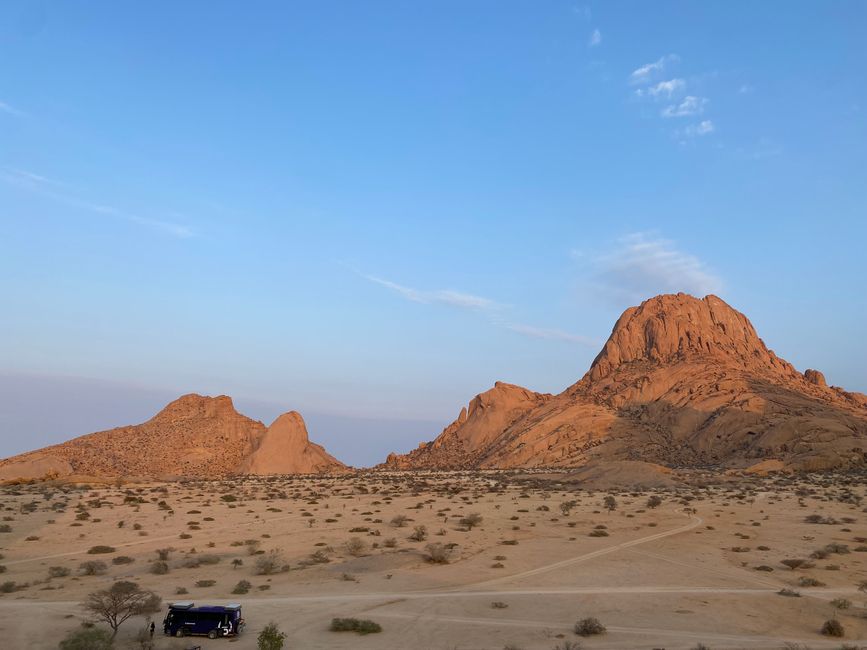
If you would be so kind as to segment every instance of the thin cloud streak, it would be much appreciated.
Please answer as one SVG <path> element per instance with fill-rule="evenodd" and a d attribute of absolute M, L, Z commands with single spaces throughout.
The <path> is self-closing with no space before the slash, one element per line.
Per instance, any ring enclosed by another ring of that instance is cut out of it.
<path fill-rule="evenodd" d="M 192 237 L 196 234 L 188 227 L 177 223 L 145 217 L 124 211 L 109 205 L 87 201 L 67 193 L 70 188 L 67 184 L 24 170 L 5 168 L 0 170 L 0 179 L 8 184 L 42 195 L 69 206 L 126 221 L 168 234 L 174 237 L 183 239 Z"/>
<path fill-rule="evenodd" d="M 410 287 L 374 275 L 366 274 L 351 268 L 358 275 L 373 283 L 386 288 L 409 301 L 422 304 L 441 305 L 483 314 L 491 325 L 531 338 L 574 343 L 590 346 L 598 346 L 599 342 L 593 339 L 554 328 L 546 328 L 511 322 L 502 314 L 508 306 L 491 299 L 453 290 L 441 290 L 425 291 Z"/>
<path fill-rule="evenodd" d="M 14 107 L 6 102 L 0 101 L 0 112 L 1 112 L 17 117 L 22 117 L 26 116 L 26 113 Z"/>
<path fill-rule="evenodd" d="M 361 274 L 365 279 L 390 289 L 410 301 L 425 304 L 440 304 L 461 309 L 476 311 L 486 311 L 500 309 L 501 305 L 494 301 L 489 299 L 453 290 L 444 290 L 424 291 L 404 286 L 386 279 L 371 275 Z"/>
<path fill-rule="evenodd" d="M 542 328 L 524 324 L 512 323 L 507 323 L 503 327 L 519 334 L 532 338 L 561 341 L 580 344 L 592 347 L 598 347 L 600 342 L 592 338 L 570 333 L 556 328 Z"/>
<path fill-rule="evenodd" d="M 662 57 L 656 61 L 651 63 L 645 64 L 634 70 L 630 75 L 630 82 L 634 85 L 645 84 L 649 83 L 660 75 L 669 63 L 673 63 L 679 60 L 678 56 L 674 54 L 670 54 Z"/>

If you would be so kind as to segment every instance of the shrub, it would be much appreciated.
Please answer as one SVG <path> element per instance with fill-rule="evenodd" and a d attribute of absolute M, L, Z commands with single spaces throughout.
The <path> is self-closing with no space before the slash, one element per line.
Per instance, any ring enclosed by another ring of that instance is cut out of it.
<path fill-rule="evenodd" d="M 425 541 L 428 536 L 428 532 L 426 526 L 422 525 L 418 525 L 420 526 L 415 526 L 414 531 L 409 537 L 410 540 L 418 542 Z"/>
<path fill-rule="evenodd" d="M 121 565 L 130 564 L 134 562 L 134 558 L 127 556 L 118 556 L 112 559 L 112 563 L 115 565 Z"/>
<path fill-rule="evenodd" d="M 347 541 L 346 545 L 346 549 L 349 554 L 356 557 L 363 555 L 365 553 L 367 546 L 364 541 L 357 537 L 354 537 Z"/>
<path fill-rule="evenodd" d="M 255 573 L 261 575 L 270 575 L 283 570 L 288 570 L 288 565 L 286 565 L 281 551 L 276 548 L 265 554 L 258 556 L 255 561 Z"/>
<path fill-rule="evenodd" d="M 649 497 L 646 503 L 646 507 L 653 509 L 661 505 L 663 500 L 657 495 L 652 495 L 654 496 Z"/>
<path fill-rule="evenodd" d="M 168 573 L 170 569 L 168 563 L 163 561 L 156 561 L 151 564 L 150 568 L 150 572 L 156 575 L 164 575 Z"/>
<path fill-rule="evenodd" d="M 803 587 L 821 587 L 826 585 L 822 582 L 812 577 L 803 576 L 798 581 L 799 585 Z"/>
<path fill-rule="evenodd" d="M 803 559 L 796 558 L 794 559 L 786 559 L 781 561 L 781 565 L 782 564 L 793 570 L 803 566 L 807 562 Z"/>
<path fill-rule="evenodd" d="M 425 558 L 430 562 L 436 564 L 447 564 L 452 550 L 447 546 L 439 542 L 427 544 Z"/>
<path fill-rule="evenodd" d="M 280 631 L 276 623 L 270 622 L 260 633 L 257 638 L 257 646 L 258 650 L 282 650 L 286 634 Z"/>
<path fill-rule="evenodd" d="M 205 588 L 213 586 L 217 582 L 212 579 L 204 579 L 196 582 L 194 586 L 201 588 Z"/>
<path fill-rule="evenodd" d="M 111 650 L 113 647 L 113 639 L 111 634 L 107 630 L 93 627 L 88 628 L 82 628 L 72 631 L 60 642 L 59 646 L 60 650 Z"/>
<path fill-rule="evenodd" d="M 784 588 L 777 592 L 780 596 L 793 597 L 799 597 L 802 595 L 796 591 L 789 588 Z"/>
<path fill-rule="evenodd" d="M 336 632 L 352 631 L 361 634 L 377 633 L 382 631 L 381 626 L 376 622 L 369 620 L 350 618 L 333 618 L 329 630 Z"/>
<path fill-rule="evenodd" d="M 68 567 L 62 566 L 53 566 L 48 568 L 48 572 L 49 578 L 60 578 L 65 577 L 70 575 L 71 571 Z"/>
<path fill-rule="evenodd" d="M 820 631 L 823 635 L 835 637 L 843 637 L 845 632 L 841 623 L 835 619 L 831 619 L 824 622 Z"/>
<path fill-rule="evenodd" d="M 157 549 L 156 552 L 159 560 L 163 561 L 167 561 L 171 554 L 174 549 L 168 548 L 163 548 L 161 549 Z"/>
<path fill-rule="evenodd" d="M 233 594 L 247 594 L 252 586 L 250 582 L 246 580 L 240 580 L 236 585 L 231 592 Z"/>
<path fill-rule="evenodd" d="M 589 536 L 594 537 L 608 537 L 609 533 L 604 529 L 593 529 L 589 534 Z"/>
<path fill-rule="evenodd" d="M 97 545 L 90 548 L 87 552 L 89 554 L 104 554 L 113 553 L 117 550 L 114 547 L 105 545 Z"/>
<path fill-rule="evenodd" d="M 605 633 L 606 629 L 596 617 L 589 617 L 580 620 L 575 624 L 574 629 L 575 633 L 581 636 L 588 636 L 599 635 Z"/>
<path fill-rule="evenodd" d="M 478 513 L 472 513 L 460 519 L 460 523 L 465 526 L 466 526 L 467 530 L 472 530 L 473 527 L 480 525 L 484 518 Z"/>
<path fill-rule="evenodd" d="M 86 561 L 79 565 L 79 569 L 83 575 L 92 576 L 105 574 L 108 568 L 105 562 L 94 560 Z"/>

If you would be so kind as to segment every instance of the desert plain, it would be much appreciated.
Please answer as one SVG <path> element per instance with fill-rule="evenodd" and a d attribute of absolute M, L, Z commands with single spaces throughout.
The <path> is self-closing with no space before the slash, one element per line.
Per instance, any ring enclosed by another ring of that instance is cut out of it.
<path fill-rule="evenodd" d="M 663 648 L 855 648 L 867 645 L 867 594 L 858 589 L 867 579 L 867 521 L 864 476 L 858 473 L 769 474 L 667 470 L 639 485 L 560 472 L 514 470 L 458 472 L 363 472 L 331 476 L 270 476 L 155 483 L 45 481 L 3 486 L 0 492 L 0 640 L 3 648 L 55 648 L 67 633 L 90 621 L 80 604 L 89 593 L 124 578 L 161 595 L 164 609 L 156 617 L 155 649 L 255 648 L 258 632 L 273 620 L 286 635 L 286 648 L 448 649 Z M 203 604 L 241 603 L 247 626 L 243 634 L 232 639 L 170 638 L 161 633 L 166 604 L 180 599 Z M 381 625 L 381 632 L 365 635 L 328 629 L 334 617 L 369 619 Z M 139 648 L 136 636 L 149 621 L 135 616 L 120 626 L 116 647 Z M 575 622 L 588 617 L 597 618 L 607 631 L 587 637 L 574 633 Z M 837 639 L 820 633 L 828 619 L 841 623 L 845 636 Z"/>

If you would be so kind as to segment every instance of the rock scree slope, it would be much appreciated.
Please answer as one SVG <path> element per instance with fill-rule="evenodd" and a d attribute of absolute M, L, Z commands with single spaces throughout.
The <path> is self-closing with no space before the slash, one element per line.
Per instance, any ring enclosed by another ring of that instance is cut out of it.
<path fill-rule="evenodd" d="M 448 469 L 538 467 L 575 467 L 603 461 L 647 461 L 670 467 L 715 465 L 739 469 L 776 458 L 784 468 L 810 470 L 864 465 L 867 460 L 867 396 L 827 385 L 821 372 L 810 369 L 803 374 L 768 349 L 746 317 L 713 294 L 700 299 L 682 293 L 657 296 L 625 311 L 584 377 L 558 395 L 544 395 L 503 383 L 476 397 L 437 438 L 404 455 L 391 454 L 381 467 L 396 469 Z"/>
<path fill-rule="evenodd" d="M 76 475 L 102 477 L 130 476 L 163 478 L 172 477 L 207 478 L 228 476 L 232 474 L 313 473 L 343 471 L 346 467 L 325 452 L 323 448 L 310 442 L 301 416 L 294 412 L 283 414 L 269 427 L 237 412 L 229 396 L 207 397 L 189 393 L 172 402 L 145 423 L 88 434 L 57 445 L 19 455 L 0 461 L 0 480 L 11 480 Z"/>

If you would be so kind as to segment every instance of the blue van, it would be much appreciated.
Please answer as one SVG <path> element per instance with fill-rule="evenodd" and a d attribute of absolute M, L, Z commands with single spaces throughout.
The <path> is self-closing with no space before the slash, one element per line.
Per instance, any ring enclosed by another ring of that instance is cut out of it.
<path fill-rule="evenodd" d="M 224 606 L 206 606 L 196 607 L 194 603 L 189 601 L 170 603 L 168 612 L 163 622 L 164 634 L 177 637 L 183 637 L 189 635 L 205 635 L 212 639 L 237 635 L 241 633 L 245 624 L 241 611 L 241 604 L 228 604 Z"/>

